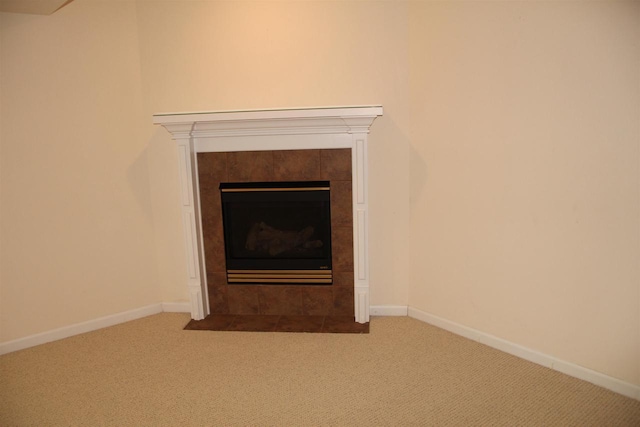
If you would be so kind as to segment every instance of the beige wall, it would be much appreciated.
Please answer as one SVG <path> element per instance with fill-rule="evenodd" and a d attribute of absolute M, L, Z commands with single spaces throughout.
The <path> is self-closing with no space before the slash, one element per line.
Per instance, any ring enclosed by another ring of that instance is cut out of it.
<path fill-rule="evenodd" d="M 639 3 L 509 2 L 295 2 L 99 1 L 77 0 L 48 18 L 0 13 L 0 185 L 0 342 L 157 302 L 187 302 L 174 144 L 164 130 L 151 124 L 151 115 L 158 112 L 367 104 L 383 104 L 386 113 L 374 123 L 370 139 L 371 201 L 371 304 L 406 305 L 635 384 L 640 384 L 640 180 Z"/>
<path fill-rule="evenodd" d="M 1 100 L 2 133 L 1 160 L 1 296 L 0 341 L 6 341 L 159 302 L 147 162 L 146 157 L 150 117 L 142 111 L 139 56 L 134 4 L 125 2 L 87 2 L 80 0 L 50 16 L 0 14 L 0 33 L 2 45 Z"/>
<path fill-rule="evenodd" d="M 410 10 L 412 145 L 411 176 L 412 274 L 409 305 L 449 320 L 635 384 L 640 384 L 640 175 L 640 3 L 558 2 L 434 3 L 414 4 Z"/>

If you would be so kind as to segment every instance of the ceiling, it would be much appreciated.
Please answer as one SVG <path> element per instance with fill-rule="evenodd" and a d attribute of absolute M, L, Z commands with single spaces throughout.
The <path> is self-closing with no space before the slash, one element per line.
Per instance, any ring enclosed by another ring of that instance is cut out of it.
<path fill-rule="evenodd" d="M 29 14 L 50 15 L 74 0 L 0 0 L 0 12 L 23 13 Z"/>

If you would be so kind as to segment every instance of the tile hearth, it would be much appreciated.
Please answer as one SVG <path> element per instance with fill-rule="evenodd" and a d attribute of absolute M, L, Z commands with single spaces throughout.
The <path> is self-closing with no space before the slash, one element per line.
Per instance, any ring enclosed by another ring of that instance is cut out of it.
<path fill-rule="evenodd" d="M 185 326 L 185 330 L 232 331 L 257 332 L 291 332 L 324 333 L 354 333 L 358 334 L 369 333 L 369 323 L 360 323 L 354 322 L 353 316 L 313 316 L 295 315 L 291 316 L 285 315 L 236 315 L 212 314 L 201 320 L 192 320 Z"/>

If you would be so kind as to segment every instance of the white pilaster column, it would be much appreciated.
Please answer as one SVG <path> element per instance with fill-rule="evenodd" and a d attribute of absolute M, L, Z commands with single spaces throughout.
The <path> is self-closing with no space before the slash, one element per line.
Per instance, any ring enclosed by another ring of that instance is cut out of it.
<path fill-rule="evenodd" d="M 187 261 L 187 279 L 192 319 L 199 320 L 204 319 L 209 313 L 209 308 L 203 252 L 201 246 L 202 239 L 199 200 L 199 193 L 197 187 L 197 169 L 196 154 L 193 148 L 194 144 L 189 134 L 175 133 L 174 138 L 177 144 L 179 168 L 182 220 L 185 242 L 185 250 Z"/>
<path fill-rule="evenodd" d="M 367 132 L 352 133 L 353 143 L 352 149 L 353 203 L 353 238 L 354 260 L 354 295 L 355 321 L 361 323 L 369 322 L 369 276 L 368 253 L 368 169 L 367 146 Z"/>

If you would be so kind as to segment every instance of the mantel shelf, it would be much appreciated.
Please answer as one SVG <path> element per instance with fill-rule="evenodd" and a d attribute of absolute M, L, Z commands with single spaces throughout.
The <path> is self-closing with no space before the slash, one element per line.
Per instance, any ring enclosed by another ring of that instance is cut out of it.
<path fill-rule="evenodd" d="M 320 134 L 333 134 L 363 132 L 368 132 L 373 120 L 383 114 L 382 106 L 360 106 L 358 107 L 338 107 L 233 111 L 206 112 L 165 113 L 153 115 L 154 123 L 164 126 L 175 138 L 182 138 L 186 135 L 203 138 L 209 137 L 265 135 Z"/>

